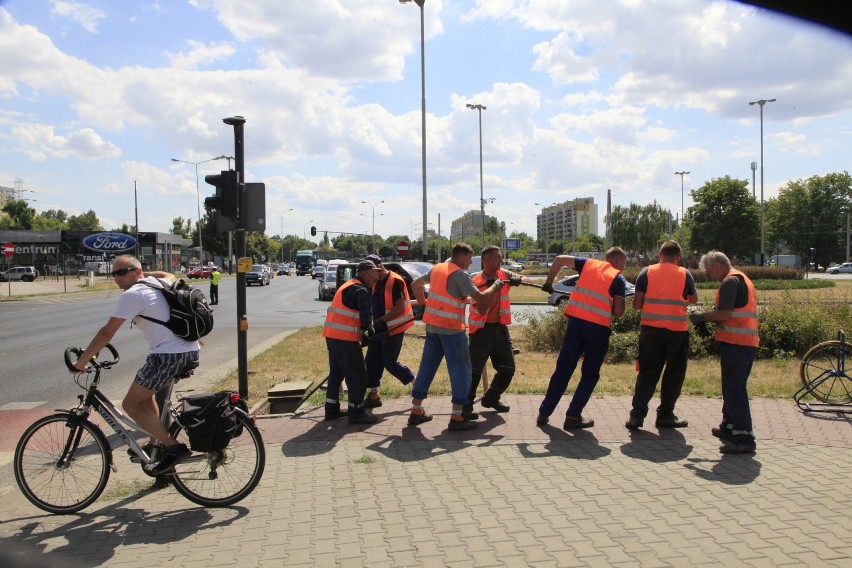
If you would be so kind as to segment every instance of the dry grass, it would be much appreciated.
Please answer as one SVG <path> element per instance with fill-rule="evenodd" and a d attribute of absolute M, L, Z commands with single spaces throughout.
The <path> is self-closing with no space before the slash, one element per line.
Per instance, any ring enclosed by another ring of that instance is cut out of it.
<path fill-rule="evenodd" d="M 327 353 L 320 326 L 300 330 L 249 362 L 249 399 L 253 402 L 265 399 L 270 386 L 283 382 L 311 380 L 316 382 L 325 379 L 328 370 Z M 755 362 L 749 383 L 751 397 L 790 398 L 799 386 L 799 360 L 760 360 Z M 522 349 L 516 358 L 516 373 L 509 392 L 523 394 L 544 394 L 558 354 L 525 351 L 520 332 L 515 331 L 516 345 Z M 690 361 L 683 392 L 684 396 L 721 397 L 718 358 Z M 607 364 L 603 366 L 601 379 L 596 389 L 596 395 L 631 395 L 636 375 L 633 364 Z M 407 332 L 400 360 L 416 372 L 423 346 L 423 327 L 418 325 Z M 404 387 L 386 373 L 382 387 L 382 395 L 386 397 L 409 396 L 411 387 Z M 442 364 L 429 393 L 435 395 L 449 395 L 450 387 L 446 367 Z M 216 388 L 237 390 L 237 374 L 233 373 L 218 383 Z M 569 385 L 568 393 L 573 391 L 578 379 L 578 370 Z M 315 395 L 313 402 L 318 403 L 323 395 Z"/>

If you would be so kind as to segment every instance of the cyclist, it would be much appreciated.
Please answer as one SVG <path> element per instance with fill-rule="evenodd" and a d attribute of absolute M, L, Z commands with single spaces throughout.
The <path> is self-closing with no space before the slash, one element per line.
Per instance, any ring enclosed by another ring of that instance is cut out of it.
<path fill-rule="evenodd" d="M 131 255 L 123 255 L 116 258 L 113 264 L 111 274 L 117 286 L 124 291 L 119 297 L 116 307 L 106 324 L 98 331 L 73 367 L 80 371 L 85 371 L 87 362 L 107 344 L 126 320 L 139 328 L 151 349 L 145 364 L 138 372 L 122 403 L 123 409 L 141 428 L 164 445 L 166 449 L 161 459 L 144 466 L 148 472 L 157 475 L 168 471 L 192 454 L 189 449 L 169 435 L 165 427 L 161 422 L 155 394 L 177 377 L 182 376 L 198 366 L 200 345 L 197 341 L 187 341 L 176 336 L 163 325 L 138 317 L 142 315 L 165 321 L 169 319 L 169 308 L 164 296 L 156 290 L 138 282 L 142 280 L 160 286 L 171 284 L 176 278 L 173 274 L 159 271 L 143 272 L 139 260 Z"/>

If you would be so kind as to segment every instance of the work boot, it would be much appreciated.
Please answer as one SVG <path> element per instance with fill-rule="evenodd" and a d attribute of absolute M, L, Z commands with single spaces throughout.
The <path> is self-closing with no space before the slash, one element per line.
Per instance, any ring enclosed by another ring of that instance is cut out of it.
<path fill-rule="evenodd" d="M 464 407 L 462 410 L 462 417 L 468 420 L 477 420 L 479 417 L 479 413 L 475 412 L 472 406 L 468 407 Z"/>
<path fill-rule="evenodd" d="M 369 413 L 363 412 L 364 413 L 353 415 L 348 416 L 348 425 L 364 425 L 375 424 L 379 422 L 379 417 Z"/>
<path fill-rule="evenodd" d="M 756 452 L 756 443 L 753 441 L 741 441 L 730 439 L 725 439 L 719 449 L 721 453 L 731 454 L 752 453 Z"/>
<path fill-rule="evenodd" d="M 324 418 L 323 420 L 327 421 L 331 421 L 339 419 L 347 416 L 347 410 L 343 410 L 339 409 L 326 409 Z"/>
<path fill-rule="evenodd" d="M 575 429 L 579 429 L 590 428 L 594 426 L 594 420 L 586 420 L 581 416 L 577 418 L 566 416 L 566 418 L 563 427 L 564 430 Z"/>
<path fill-rule="evenodd" d="M 372 408 L 381 407 L 383 403 L 381 398 L 378 393 L 369 393 L 365 399 L 364 404 L 364 408 Z"/>
<path fill-rule="evenodd" d="M 625 424 L 625 428 L 632 430 L 636 430 L 642 427 L 645 419 L 631 416 Z"/>
<path fill-rule="evenodd" d="M 478 427 L 476 423 L 469 419 L 457 420 L 451 418 L 449 422 L 448 429 L 450 431 L 465 431 L 475 429 Z"/>
<path fill-rule="evenodd" d="M 655 424 L 656 428 L 683 428 L 688 427 L 688 420 L 678 418 L 676 415 L 672 414 L 667 416 L 662 417 L 658 415 Z"/>
<path fill-rule="evenodd" d="M 416 426 L 432 420 L 434 416 L 423 411 L 421 413 L 417 413 L 412 411 L 408 419 L 408 426 Z"/>
<path fill-rule="evenodd" d="M 498 401 L 493 401 L 482 400 L 481 405 L 485 408 L 490 408 L 495 410 L 499 413 L 506 413 L 510 411 L 510 407 Z"/>
<path fill-rule="evenodd" d="M 539 413 L 536 420 L 536 424 L 539 426 L 543 426 L 549 423 L 549 416 L 547 416 L 541 413 Z"/>

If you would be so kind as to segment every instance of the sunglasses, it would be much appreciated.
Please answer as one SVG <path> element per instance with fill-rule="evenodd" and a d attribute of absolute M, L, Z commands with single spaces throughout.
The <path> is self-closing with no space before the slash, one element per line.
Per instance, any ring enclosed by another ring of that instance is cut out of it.
<path fill-rule="evenodd" d="M 120 276 L 124 276 L 128 273 L 137 270 L 134 268 L 123 268 L 111 272 L 111 276 L 114 278 Z"/>

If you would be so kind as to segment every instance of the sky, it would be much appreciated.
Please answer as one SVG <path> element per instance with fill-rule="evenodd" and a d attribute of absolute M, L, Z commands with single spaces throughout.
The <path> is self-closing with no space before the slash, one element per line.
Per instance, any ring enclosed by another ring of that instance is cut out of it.
<path fill-rule="evenodd" d="M 168 232 L 175 217 L 197 219 L 199 200 L 214 193 L 203 177 L 229 167 L 225 159 L 197 165 L 186 165 L 234 153 L 233 129 L 221 120 L 236 115 L 245 117 L 246 181 L 266 183 L 267 234 L 309 235 L 312 224 L 320 231 L 370 233 L 373 224 L 378 235 L 422 235 L 423 203 L 421 152 L 421 11 L 415 3 L 395 0 L 178 0 L 136 1 L 0 0 L 0 186 L 21 188 L 35 210 L 61 209 L 73 215 L 94 209 L 106 229 L 135 224 L 135 192 L 140 230 Z M 480 182 L 487 214 L 535 237 L 538 206 L 589 196 L 599 205 L 601 235 L 608 188 L 614 205 L 658 203 L 680 217 L 682 195 L 688 209 L 691 189 L 726 175 L 752 183 L 751 161 L 760 161 L 760 112 L 750 101 L 777 99 L 763 107 L 764 198 L 771 199 L 786 182 L 850 169 L 852 150 L 852 38 L 836 31 L 736 2 L 700 0 L 425 0 L 425 51 L 427 226 L 448 236 L 451 220 L 480 205 Z M 481 103 L 482 179 L 480 175 L 480 112 L 465 107 Z"/>

